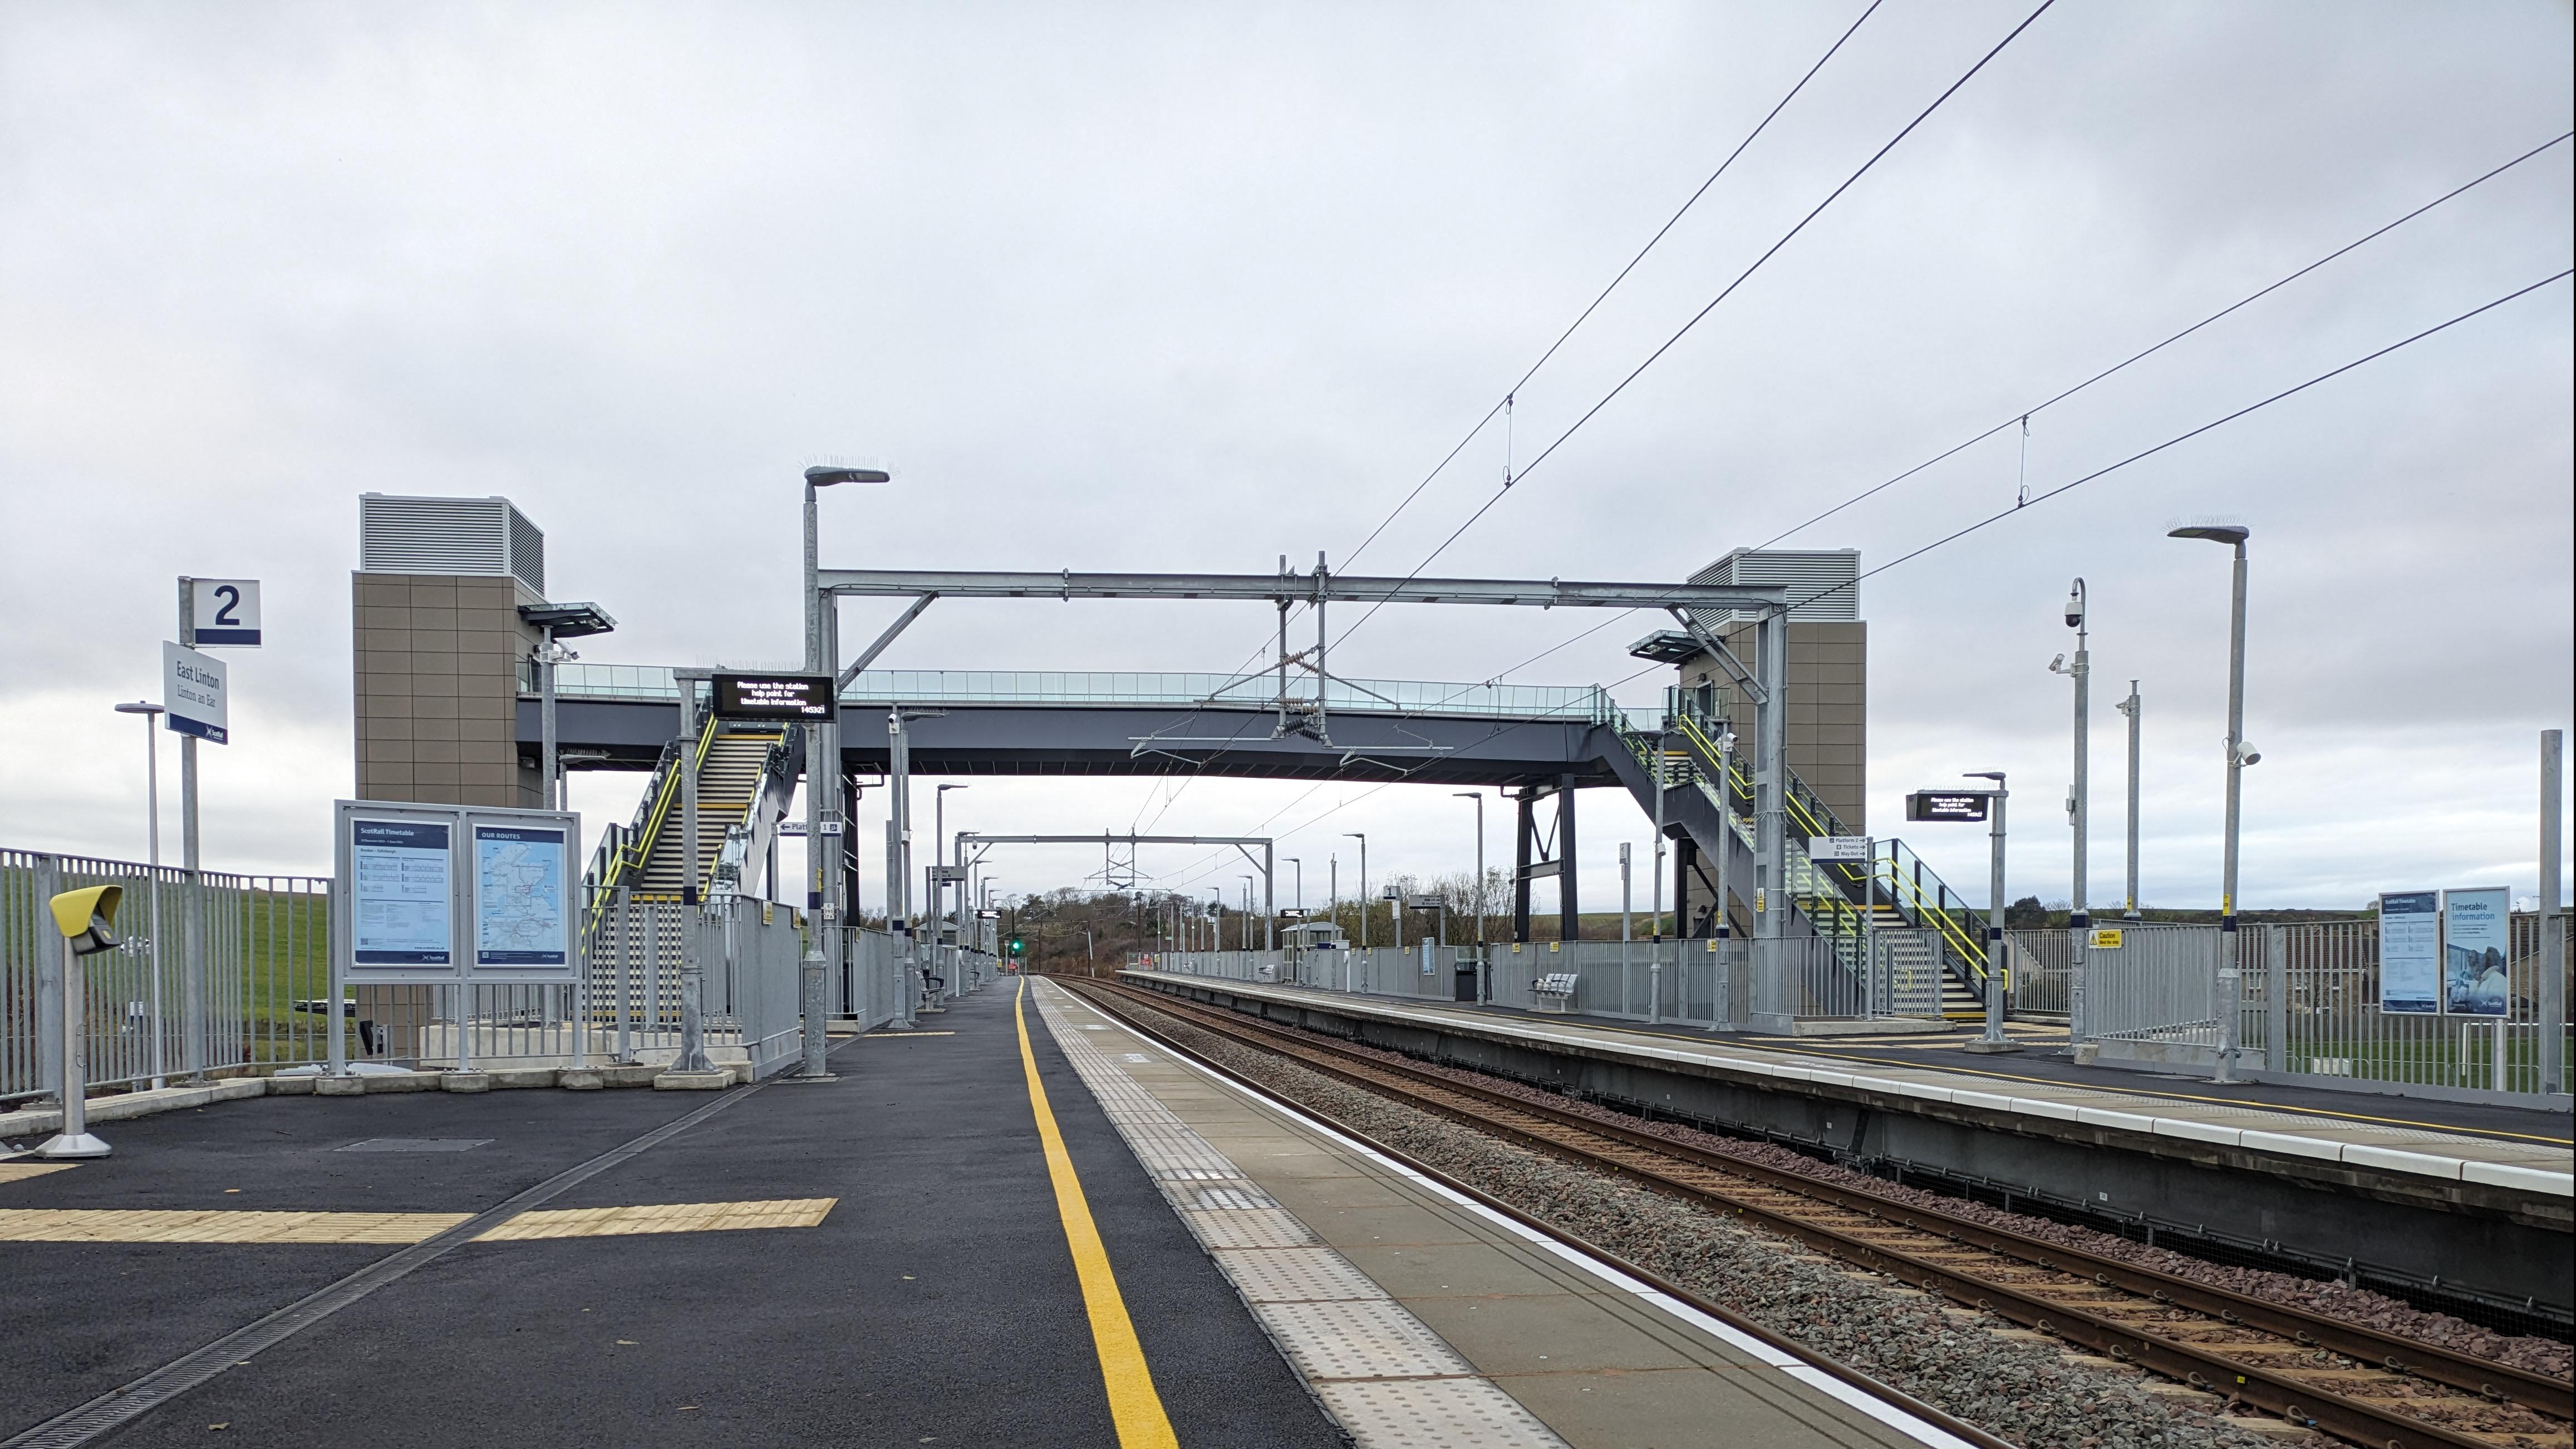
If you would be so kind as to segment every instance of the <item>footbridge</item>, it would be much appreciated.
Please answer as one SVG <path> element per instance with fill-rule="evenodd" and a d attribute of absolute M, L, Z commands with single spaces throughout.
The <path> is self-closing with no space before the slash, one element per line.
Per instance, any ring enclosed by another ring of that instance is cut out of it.
<path fill-rule="evenodd" d="M 1333 720 L 1330 740 L 1293 728 L 1317 707 L 1311 693 L 1283 703 L 1266 676 L 1133 672 L 876 670 L 859 672 L 841 689 L 841 755 L 846 771 L 881 775 L 890 767 L 887 712 L 899 707 L 909 716 L 911 769 L 924 774 L 1132 776 L 1202 774 L 1248 778 L 1386 780 L 1473 786 L 1606 786 L 1620 782 L 1596 732 L 1622 722 L 1605 689 L 1581 687 L 1332 679 L 1321 703 Z M 651 769 L 681 728 L 681 683 L 672 667 L 565 663 L 557 671 L 558 747 L 573 769 Z M 534 667 L 522 676 L 518 738 L 534 754 L 543 724 Z"/>
<path fill-rule="evenodd" d="M 1530 884 L 1556 875 L 1563 932 L 1570 937 L 1579 910 L 1572 866 L 1576 791 L 1620 787 L 1675 840 L 1675 899 L 1687 875 L 1707 898 L 1725 898 L 1734 931 L 1752 934 L 1759 801 L 1753 773 L 1727 743 L 1727 723 L 1703 717 L 1689 691 L 1671 690 L 1659 719 L 1635 720 L 1602 687 L 1329 678 L 1322 694 L 1282 695 L 1271 676 L 1143 672 L 864 670 L 848 676 L 839 693 L 841 779 L 886 775 L 892 769 L 890 715 L 903 713 L 909 773 L 960 776 L 1211 776 L 1503 787 L 1520 807 L 1514 868 L 1516 936 L 1528 937 Z M 1984 921 L 1896 840 L 1882 840 L 1876 866 L 1809 860 L 1806 839 L 1850 833 L 1810 788 L 1784 768 L 1783 837 L 1790 934 L 1833 938 L 1857 950 L 1873 925 L 1919 927 L 1949 1015 L 1972 1015 L 1984 972 Z M 685 688 L 702 688 L 670 665 L 564 664 L 556 667 L 557 748 L 569 769 L 658 770 L 631 828 L 617 833 L 641 870 L 648 858 L 684 855 L 666 836 Z M 741 838 L 701 842 L 698 857 L 720 872 L 728 859 L 756 872 L 794 785 L 792 778 L 738 788 L 774 803 L 766 816 L 724 802 L 712 828 Z M 524 751 L 536 754 L 543 718 L 534 667 L 522 676 L 516 729 Z M 728 728 L 776 739 L 777 726 L 731 726 L 702 716 L 701 759 L 724 757 Z M 1720 922 L 1708 912 L 1680 924 L 1688 937 L 1718 934 Z M 1552 850 L 1538 819 L 1542 801 L 1556 807 Z M 801 769 L 801 755 L 778 752 L 772 770 Z M 1329 716 L 1330 740 L 1304 723 Z"/>

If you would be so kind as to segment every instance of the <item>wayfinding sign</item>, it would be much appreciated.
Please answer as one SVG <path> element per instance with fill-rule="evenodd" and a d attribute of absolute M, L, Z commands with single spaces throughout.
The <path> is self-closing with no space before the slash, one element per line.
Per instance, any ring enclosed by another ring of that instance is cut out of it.
<path fill-rule="evenodd" d="M 193 640 L 195 644 L 234 647 L 258 647 L 262 644 L 259 582 L 255 580 L 191 578 L 186 582 L 190 591 Z"/>
<path fill-rule="evenodd" d="M 1989 818 L 1990 795 L 1986 792 L 1966 791 L 1918 791 L 1907 795 L 1907 820 L 1913 821 L 1956 822 L 1983 822 Z"/>
<path fill-rule="evenodd" d="M 2449 1014 L 2500 1018 L 2507 1015 L 2509 1000 L 2509 891 L 2505 888 L 2447 889 L 2443 893 L 2444 1008 Z"/>
<path fill-rule="evenodd" d="M 343 984 L 570 983 L 578 978 L 573 863 L 579 858 L 578 818 L 569 812 L 345 800 L 336 803 L 332 928 L 334 970 Z"/>
<path fill-rule="evenodd" d="M 2380 897 L 2381 1010 L 2386 1014 L 2437 1014 L 2441 1007 L 2441 918 L 2437 891 L 2385 892 Z"/>
<path fill-rule="evenodd" d="M 835 677 L 829 674 L 718 674 L 712 676 L 715 715 L 719 718 L 753 720 L 825 721 L 832 717 Z"/>
<path fill-rule="evenodd" d="M 1866 863 L 1872 859 L 1872 839 L 1865 836 L 1816 836 L 1808 838 L 1808 851 L 1811 861 Z"/>
<path fill-rule="evenodd" d="M 227 668 L 222 661 L 182 645 L 165 641 L 162 647 L 164 671 L 163 701 L 168 730 L 219 744 L 228 743 Z"/>

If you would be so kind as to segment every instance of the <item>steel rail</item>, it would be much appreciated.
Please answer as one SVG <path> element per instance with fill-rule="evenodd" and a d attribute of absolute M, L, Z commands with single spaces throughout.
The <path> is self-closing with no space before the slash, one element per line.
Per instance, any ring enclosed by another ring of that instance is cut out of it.
<path fill-rule="evenodd" d="M 1764 1184 L 1877 1217 L 1900 1215 L 1894 1221 L 2051 1270 L 2091 1275 L 2098 1284 L 2288 1339 L 2560 1419 L 2576 1419 L 2576 1385 L 2422 1341 L 2278 1305 L 2237 1292 L 2005 1229 L 1935 1208 L 1922 1207 L 1731 1156 L 1447 1077 L 1345 1050 L 1328 1040 L 1305 1044 L 1377 1067 L 1623 1142 L 1649 1152 L 1681 1157 L 1711 1170 L 1753 1178 Z"/>
<path fill-rule="evenodd" d="M 1893 1407 L 1918 1418 L 1981 1449 L 2021 1449 L 2008 1440 L 1915 1397 L 1851 1365 L 1787 1337 L 1668 1278 L 1528 1212 L 1351 1125 L 1335 1122 L 1332 1128 L 1458 1194 L 1518 1224 L 1575 1249 L 1610 1268 Z M 1080 988 L 1088 986 L 1119 990 L 1097 981 L 1062 979 L 1062 983 L 1094 1006 L 1105 1007 L 1134 1030 L 1262 1098 L 1300 1115 L 1315 1115 L 1314 1110 L 1139 1021 Z"/>
<path fill-rule="evenodd" d="M 2379 1372 L 2443 1381 L 2425 1370 L 2435 1358 L 2459 1359 L 2449 1351 L 2266 1303 L 2256 1306 L 2283 1330 L 2257 1324 L 2237 1306 L 2254 1300 L 2050 1243 L 1684 1146 L 1319 1041 L 1289 1040 L 1281 1026 L 1122 985 L 1108 989 L 1259 1050 L 1280 1054 L 1368 1090 L 1393 1093 L 1458 1120 L 1562 1158 L 1623 1173 L 1664 1189 L 1762 1220 L 1810 1246 L 2154 1371 L 2359 1443 L 2401 1449 L 2485 1449 L 2520 1436 L 2453 1430 L 2315 1384 L 1977 1275 L 1958 1266 L 1816 1223 L 1666 1167 L 1676 1159 L 1705 1176 L 1738 1178 L 1890 1222 L 1891 1227 L 1940 1236 L 2055 1272 L 2078 1273 L 2055 1260 L 2083 1260 L 2097 1284 L 2363 1361 Z M 2531 1386 L 2518 1402 L 2495 1383 L 2500 1377 L 2565 1392 L 2545 1378 L 2472 1358 L 2482 1383 L 2453 1388 L 2545 1415 Z M 1544 1129 L 1616 1142 L 1625 1152 L 1605 1153 Z M 2184 1303 L 2175 1288 L 2187 1288 L 2211 1308 Z M 2364 1351 L 2327 1345 L 2325 1333 Z M 1511 1115 L 1536 1121 L 1539 1128 L 1507 1120 Z"/>

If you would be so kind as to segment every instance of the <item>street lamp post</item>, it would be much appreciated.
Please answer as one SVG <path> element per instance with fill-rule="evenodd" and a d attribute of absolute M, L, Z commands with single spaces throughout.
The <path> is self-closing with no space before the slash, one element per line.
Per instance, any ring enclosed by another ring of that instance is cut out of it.
<path fill-rule="evenodd" d="M 1284 859 L 1292 866 L 1294 873 L 1294 907 L 1302 919 L 1303 913 L 1302 890 L 1302 858 L 1289 857 Z"/>
<path fill-rule="evenodd" d="M 1251 911 L 1253 876 L 1245 875 L 1240 878 L 1243 884 L 1243 911 L 1240 917 L 1239 946 L 1248 953 L 1251 949 L 1249 930 Z"/>
<path fill-rule="evenodd" d="M 1368 948 L 1369 942 L 1368 924 L 1369 905 L 1366 834 L 1361 832 L 1343 832 L 1345 836 L 1358 839 L 1360 852 L 1358 902 L 1360 914 L 1359 948 L 1364 950 Z"/>
<path fill-rule="evenodd" d="M 152 1037 L 150 1055 L 151 1087 L 157 1090 L 166 1086 L 165 1037 L 163 1013 L 162 943 L 159 912 L 161 888 L 158 871 L 160 865 L 157 787 L 157 738 L 154 718 L 166 712 L 163 705 L 140 701 L 113 705 L 115 712 L 141 716 L 145 727 L 147 770 L 147 856 L 150 870 L 147 907 L 151 949 L 151 1000 L 148 1022 Z"/>
<path fill-rule="evenodd" d="M 2065 609 L 2065 622 L 2079 633 L 2072 664 L 2063 670 L 2074 681 L 2073 780 L 2067 802 L 2072 839 L 2072 883 L 2070 906 L 2069 1054 L 2085 1039 L 2088 1025 L 2085 1007 L 2089 933 L 2088 892 L 2089 796 L 2089 670 L 2087 594 L 2083 578 L 2075 578 Z"/>
<path fill-rule="evenodd" d="M 2139 832 L 2141 720 L 2142 703 L 2137 689 L 2138 681 L 2133 679 L 2129 696 L 2116 707 L 2127 719 L 2128 768 L 2123 920 L 2134 923 L 2142 919 L 2139 904 Z"/>
<path fill-rule="evenodd" d="M 2220 961 L 2217 977 L 2218 1011 L 2221 1038 L 2215 1082 L 2234 1082 L 2238 1046 L 2241 951 L 2238 918 L 2239 835 L 2242 769 L 2260 760 L 2260 753 L 2245 741 L 2243 727 L 2244 668 L 2248 563 L 2246 545 L 2251 529 L 2237 525 L 2199 525 L 2172 529 L 2169 537 L 2205 540 L 2231 546 L 2233 554 L 2230 629 L 2230 651 L 2223 850 Z"/>
<path fill-rule="evenodd" d="M 961 995 L 962 954 L 963 926 L 948 910 L 949 886 L 957 883 L 953 877 L 931 884 L 932 958 L 934 965 L 939 964 L 941 938 L 949 933 L 942 925 L 942 921 L 957 921 L 947 965 L 947 995 L 953 999 Z M 943 860 L 946 852 L 944 829 L 944 794 L 950 791 L 971 788 L 963 784 L 943 783 L 934 787 L 934 837 L 932 859 L 935 866 Z"/>
<path fill-rule="evenodd" d="M 847 842 L 842 796 L 837 710 L 828 720 L 806 726 L 807 914 L 812 925 L 802 959 L 802 1079 L 828 1079 L 826 978 L 844 957 L 842 868 Z M 816 465 L 805 470 L 802 509 L 806 671 L 815 674 L 834 674 L 838 669 L 837 613 L 819 589 L 818 489 L 848 483 L 882 483 L 890 476 L 878 470 Z"/>
<path fill-rule="evenodd" d="M 1456 798 L 1469 798 L 1476 806 L 1476 840 L 1474 897 L 1477 922 L 1477 945 L 1478 997 L 1480 1002 L 1490 999 L 1489 966 L 1486 949 L 1487 935 L 1487 887 L 1485 865 L 1485 834 L 1482 793 L 1472 792 L 1452 792 Z"/>
<path fill-rule="evenodd" d="M 2002 1032 L 2007 953 L 2005 932 L 2006 890 L 2006 773 L 2001 771 L 1967 772 L 1967 777 L 1992 779 L 1990 826 L 1990 879 L 1984 1027 L 1981 1037 L 1966 1048 L 1972 1052 L 1993 1053 L 2015 1051 L 2020 1048 Z"/>

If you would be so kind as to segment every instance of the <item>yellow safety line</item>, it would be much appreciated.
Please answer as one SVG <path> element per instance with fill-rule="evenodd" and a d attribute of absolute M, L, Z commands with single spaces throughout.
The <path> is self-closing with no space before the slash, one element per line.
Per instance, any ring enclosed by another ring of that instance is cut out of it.
<path fill-rule="evenodd" d="M 1177 1449 L 1177 1441 L 1163 1407 L 1069 1155 L 1052 1114 L 1032 1050 L 1023 1004 L 1028 983 L 1024 977 L 1014 998 L 1014 1017 L 1028 1090 L 1057 1205 L 1075 1265 L 1121 1449 Z"/>

